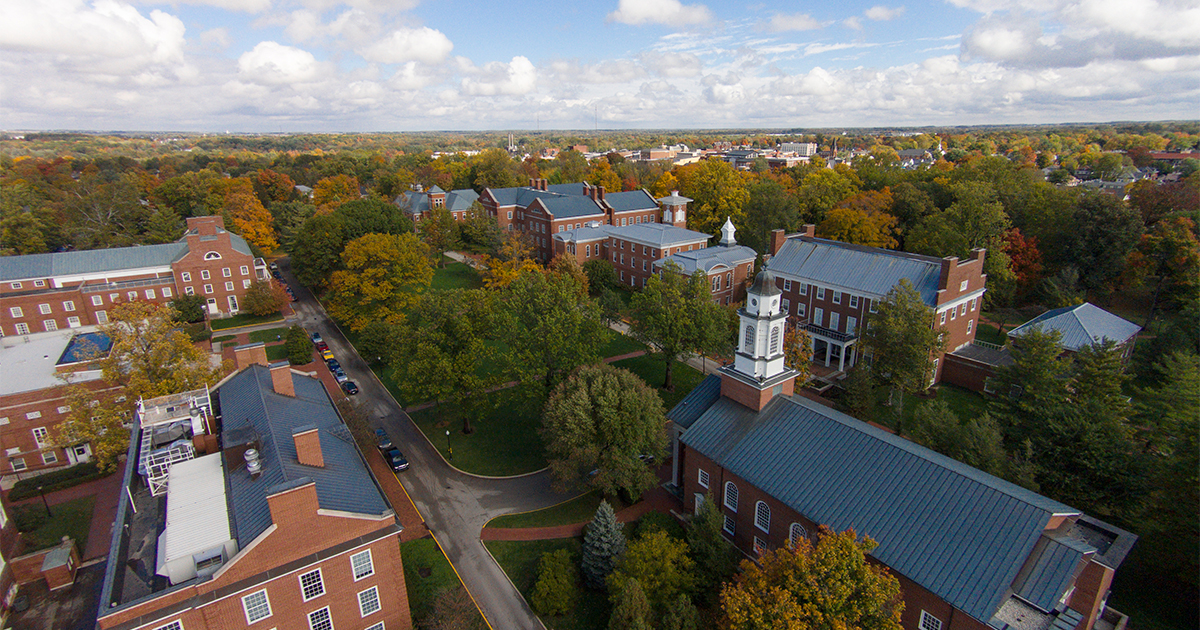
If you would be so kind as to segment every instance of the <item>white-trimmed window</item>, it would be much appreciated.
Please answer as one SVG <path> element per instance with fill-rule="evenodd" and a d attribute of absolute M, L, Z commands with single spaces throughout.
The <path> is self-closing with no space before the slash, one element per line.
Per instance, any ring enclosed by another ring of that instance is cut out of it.
<path fill-rule="evenodd" d="M 956 319 L 958 309 L 954 308 L 951 308 L 949 312 L 950 316 L 950 320 L 953 321 Z"/>
<path fill-rule="evenodd" d="M 99 324 L 103 324 L 108 322 L 107 312 L 102 310 L 95 313 L 96 321 Z"/>
<path fill-rule="evenodd" d="M 726 482 L 724 489 L 723 502 L 726 507 L 736 514 L 738 505 L 738 490 L 736 486 L 733 482 Z"/>
<path fill-rule="evenodd" d="M 56 410 L 59 414 L 63 414 L 70 413 L 71 408 L 68 404 L 63 406 L 59 406 Z"/>
<path fill-rule="evenodd" d="M 310 630 L 333 630 L 333 626 L 329 606 L 312 612 L 308 614 L 308 621 Z"/>
<path fill-rule="evenodd" d="M 774 355 L 779 352 L 780 342 L 780 336 L 781 326 L 775 326 L 771 328 L 770 339 L 770 355 Z"/>
<path fill-rule="evenodd" d="M 701 487 L 705 488 L 709 488 L 710 478 L 709 473 L 702 469 L 698 469 L 698 483 Z"/>
<path fill-rule="evenodd" d="M 51 314 L 52 310 L 50 305 L 46 303 L 42 303 L 44 304 L 39 304 L 39 312 L 42 314 Z"/>
<path fill-rule="evenodd" d="M 832 300 L 834 304 L 842 304 L 842 293 L 837 291 L 832 291 Z"/>
<path fill-rule="evenodd" d="M 848 317 L 845 332 L 848 334 L 853 334 L 856 332 L 857 326 L 858 321 L 856 317 Z"/>
<path fill-rule="evenodd" d="M 875 300 L 871 300 L 869 305 L 869 309 L 868 309 L 870 313 L 877 313 L 877 301 Z"/>
<path fill-rule="evenodd" d="M 225 290 L 228 291 L 234 291 L 234 284 L 232 281 L 228 281 L 226 282 L 225 283 Z"/>
<path fill-rule="evenodd" d="M 768 505 L 762 501 L 758 501 L 756 504 L 755 519 L 755 526 L 759 529 L 765 532 L 769 532 L 771 516 L 771 511 Z"/>
<path fill-rule="evenodd" d="M 381 606 L 377 587 L 374 586 L 357 594 L 361 616 L 365 617 L 381 610 Z"/>
<path fill-rule="evenodd" d="M 15 318 L 19 318 L 23 316 L 23 311 L 22 307 L 10 307 L 10 315 Z"/>
<path fill-rule="evenodd" d="M 248 289 L 252 286 L 252 281 L 248 279 L 244 280 L 243 281 L 243 287 L 244 289 Z"/>
<path fill-rule="evenodd" d="M 186 286 L 185 289 L 185 294 L 188 295 L 194 295 L 194 288 L 191 286 Z"/>
<path fill-rule="evenodd" d="M 919 630 L 941 630 L 942 624 L 941 620 L 935 617 L 922 609 L 919 622 Z"/>
<path fill-rule="evenodd" d="M 820 300 L 824 300 L 826 292 L 825 288 L 821 287 L 817 287 L 817 293 L 816 298 Z"/>
<path fill-rule="evenodd" d="M 10 458 L 10 464 L 13 471 L 20 471 L 25 470 L 27 466 L 23 458 Z"/>
<path fill-rule="evenodd" d="M 849 306 L 852 308 L 858 308 L 859 304 L 859 296 L 855 295 L 850 295 L 849 300 Z"/>
<path fill-rule="evenodd" d="M 788 299 L 782 299 L 781 301 L 782 309 L 783 314 L 790 314 L 790 303 Z"/>
<path fill-rule="evenodd" d="M 51 319 L 49 320 L 44 320 L 43 322 L 44 330 L 48 332 L 56 331 L 58 328 L 56 320 Z"/>
<path fill-rule="evenodd" d="M 368 549 L 356 554 L 353 554 L 350 558 L 354 580 L 357 581 L 374 574 L 373 561 L 370 549 Z"/>
<path fill-rule="evenodd" d="M 945 311 L 941 312 L 939 323 L 943 325 L 946 323 L 946 313 Z"/>
<path fill-rule="evenodd" d="M 803 538 L 807 538 L 808 535 L 806 529 L 799 523 L 792 523 L 789 528 L 789 543 L 794 547 Z"/>
<path fill-rule="evenodd" d="M 221 254 L 219 252 L 211 251 L 204 254 L 204 260 L 218 260 L 222 258 Z"/>
<path fill-rule="evenodd" d="M 783 290 L 787 292 L 791 292 L 791 281 L 788 279 L 784 279 L 783 284 Z"/>
<path fill-rule="evenodd" d="M 15 326 L 16 333 L 19 335 L 28 335 L 30 331 L 27 323 L 17 323 Z"/>
<path fill-rule="evenodd" d="M 75 306 L 73 301 L 63 301 L 63 310 L 67 312 L 75 312 Z"/>
<path fill-rule="evenodd" d="M 169 623 L 165 625 L 157 627 L 153 630 L 184 630 L 181 620 L 177 620 Z"/>
<path fill-rule="evenodd" d="M 190 272 L 181 272 L 181 281 L 184 282 L 190 282 L 191 280 L 191 276 Z"/>
<path fill-rule="evenodd" d="M 79 316 L 72 316 L 67 318 L 68 328 L 77 328 L 81 326 L 81 322 Z"/>
<path fill-rule="evenodd" d="M 232 277 L 232 273 L 231 269 L 226 267 L 222 269 L 222 276 L 227 278 Z"/>
<path fill-rule="evenodd" d="M 202 270 L 201 271 L 201 279 L 206 280 L 210 279 L 211 277 L 210 271 L 206 269 Z"/>
<path fill-rule="evenodd" d="M 967 328 L 966 332 L 969 334 L 972 332 L 973 328 L 973 320 L 968 320 Z"/>
<path fill-rule="evenodd" d="M 45 287 L 46 285 L 45 280 L 34 280 L 33 283 L 35 287 Z"/>
<path fill-rule="evenodd" d="M 802 302 L 797 304 L 796 316 L 800 317 L 804 317 L 806 314 L 806 304 Z"/>
<path fill-rule="evenodd" d="M 51 449 L 43 452 L 42 455 L 43 462 L 48 465 L 57 463 L 59 461 L 57 455 L 55 451 Z"/>
<path fill-rule="evenodd" d="M 244 265 L 242 267 L 241 265 L 239 270 L 241 275 L 246 276 L 244 275 L 249 275 L 249 267 Z"/>
<path fill-rule="evenodd" d="M 960 284 L 960 292 L 964 292 L 967 290 L 968 284 L 968 280 L 962 280 Z"/>
<path fill-rule="evenodd" d="M 213 292 L 213 285 L 209 284 L 206 284 L 203 286 L 205 294 L 212 294 Z"/>
<path fill-rule="evenodd" d="M 754 343 L 754 327 L 748 325 L 745 330 L 744 337 L 744 350 L 747 352 L 752 352 Z"/>
<path fill-rule="evenodd" d="M 802 297 L 808 295 L 808 285 L 805 283 L 801 283 L 799 287 L 799 293 Z"/>
<path fill-rule="evenodd" d="M 152 300 L 156 299 L 156 293 L 154 289 L 145 289 L 145 296 L 147 300 Z"/>
<path fill-rule="evenodd" d="M 91 298 L 91 302 L 93 306 L 103 306 L 103 297 L 100 295 L 93 295 Z"/>
<path fill-rule="evenodd" d="M 37 419 L 42 417 L 41 411 L 32 411 L 27 413 L 26 414 L 26 418 L 30 420 Z M 39 429 L 35 429 L 34 431 L 35 439 L 39 433 Z M 45 428 L 40 429 L 42 435 L 45 436 Z"/>
<path fill-rule="evenodd" d="M 723 522 L 723 531 L 731 536 L 733 536 L 735 532 L 735 522 L 733 518 L 725 514 Z"/>
<path fill-rule="evenodd" d="M 959 311 L 959 315 L 964 317 L 967 311 L 967 305 L 968 304 L 964 303 L 960 305 Z"/>
<path fill-rule="evenodd" d="M 970 302 L 970 308 L 971 312 L 976 310 L 977 300 L 979 298 L 973 298 Z"/>
<path fill-rule="evenodd" d="M 266 590 L 261 590 L 245 596 L 241 598 L 242 603 L 248 624 L 252 624 L 260 620 L 270 617 L 272 613 L 268 597 Z"/>
<path fill-rule="evenodd" d="M 325 594 L 325 589 L 320 568 L 299 576 L 299 580 L 302 591 L 302 597 L 305 602 Z"/>
<path fill-rule="evenodd" d="M 756 555 L 761 555 L 767 551 L 767 547 L 765 542 L 757 536 L 755 536 L 753 542 L 753 550 Z"/>
<path fill-rule="evenodd" d="M 164 298 L 168 298 L 172 297 L 172 290 L 168 287 L 163 287 L 161 290 L 162 295 Z"/>
<path fill-rule="evenodd" d="M 23 285 L 19 282 L 12 282 L 10 286 L 11 286 L 12 289 L 20 289 Z"/>

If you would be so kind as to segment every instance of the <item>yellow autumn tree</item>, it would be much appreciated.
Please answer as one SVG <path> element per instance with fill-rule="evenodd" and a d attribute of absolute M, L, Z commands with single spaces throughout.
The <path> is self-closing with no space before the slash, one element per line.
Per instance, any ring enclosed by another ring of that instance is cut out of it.
<path fill-rule="evenodd" d="M 412 233 L 396 235 L 371 233 L 349 242 L 342 255 L 344 269 L 335 272 L 331 275 L 328 308 L 330 314 L 356 332 L 361 331 L 370 323 L 376 320 L 398 325 L 403 319 L 406 310 L 416 304 L 420 295 L 431 284 L 433 273 L 428 247 Z"/>
<path fill-rule="evenodd" d="M 484 284 L 488 288 L 501 288 L 509 286 L 512 282 L 525 273 L 531 271 L 542 271 L 541 266 L 532 259 L 532 242 L 523 232 L 511 231 L 505 233 L 505 237 L 495 256 L 483 255 L 483 263 L 485 268 L 480 271 Z"/>
<path fill-rule="evenodd" d="M 223 210 L 224 215 L 230 219 L 234 230 L 260 251 L 264 253 L 270 253 L 278 247 L 273 226 L 273 217 L 263 205 L 256 193 L 252 182 L 246 178 L 239 178 L 234 180 L 229 180 L 225 190 Z"/>
<path fill-rule="evenodd" d="M 810 380 L 812 375 L 811 371 L 812 349 L 811 339 L 807 332 L 798 326 L 793 325 L 788 328 L 784 338 L 784 358 L 786 366 L 800 372 L 796 378 L 796 384 L 801 387 Z"/>
<path fill-rule="evenodd" d="M 893 196 L 886 186 L 882 191 L 862 191 L 839 203 L 826 214 L 825 218 L 818 226 L 818 234 L 823 237 L 854 244 L 885 248 L 894 248 L 898 244 L 895 236 L 899 222 L 898 218 L 888 213 L 893 204 Z"/>
<path fill-rule="evenodd" d="M 313 202 L 321 212 L 331 212 L 347 202 L 361 198 L 359 182 L 356 177 L 340 174 L 319 180 L 313 188 Z"/>

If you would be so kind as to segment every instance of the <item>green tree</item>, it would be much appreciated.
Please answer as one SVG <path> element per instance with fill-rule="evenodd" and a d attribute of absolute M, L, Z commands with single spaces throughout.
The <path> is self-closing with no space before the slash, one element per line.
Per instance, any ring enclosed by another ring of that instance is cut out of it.
<path fill-rule="evenodd" d="M 184 231 L 184 223 L 176 211 L 168 206 L 158 208 L 148 217 L 146 231 L 146 242 L 150 244 L 162 244 L 174 242 L 182 236 Z"/>
<path fill-rule="evenodd" d="M 382 321 L 372 321 L 365 326 L 359 337 L 359 341 L 356 345 L 367 362 L 373 365 L 390 365 L 394 357 L 403 356 L 401 345 L 404 340 L 404 331 L 402 327 L 397 327 Z"/>
<path fill-rule="evenodd" d="M 246 291 L 242 299 L 242 309 L 256 316 L 264 316 L 278 313 L 288 301 L 288 296 L 282 286 L 270 280 L 255 280 Z"/>
<path fill-rule="evenodd" d="M 688 554 L 687 542 L 673 538 L 665 531 L 658 530 L 629 543 L 625 553 L 618 558 L 612 574 L 607 578 L 610 599 L 616 604 L 621 601 L 623 591 L 630 580 L 636 580 L 645 591 L 647 600 L 655 614 L 653 618 L 658 618 L 679 595 L 690 595 L 696 586 L 695 563 Z"/>
<path fill-rule="evenodd" d="M 293 242 L 291 253 L 292 269 L 299 280 L 307 286 L 320 289 L 325 287 L 333 273 L 342 267 L 342 254 L 346 242 L 344 238 L 341 218 L 335 214 L 317 214 L 308 219 L 300 230 Z"/>
<path fill-rule="evenodd" d="M 1142 219 L 1139 213 L 1127 207 L 1123 201 L 1108 195 L 1090 193 L 1082 196 L 1062 236 L 1060 246 L 1055 249 L 1060 261 L 1078 267 L 1080 283 L 1090 291 L 1109 290 L 1125 270 L 1128 257 L 1140 241 L 1143 231 Z"/>
<path fill-rule="evenodd" d="M 575 604 L 579 571 L 572 561 L 570 552 L 564 549 L 552 552 L 544 553 L 538 562 L 537 577 L 531 597 L 532 606 L 542 615 L 563 615 L 570 611 Z"/>
<path fill-rule="evenodd" d="M 987 412 L 978 418 L 961 421 L 944 401 L 930 401 L 915 409 L 912 437 L 916 442 L 975 468 L 1036 491 L 1036 470 L 1021 457 L 1011 457 L 1005 449 L 1002 429 Z"/>
<path fill-rule="evenodd" d="M 737 225 L 745 225 L 744 207 L 750 198 L 746 178 L 728 163 L 720 160 L 705 160 L 699 163 L 676 168 L 682 194 L 692 199 L 687 224 L 689 229 L 708 234 L 717 233 L 727 217 Z"/>
<path fill-rule="evenodd" d="M 700 626 L 699 612 L 688 596 L 681 593 L 663 614 L 660 626 L 661 630 L 699 630 Z"/>
<path fill-rule="evenodd" d="M 588 293 L 594 297 L 598 297 L 606 290 L 615 290 L 619 285 L 618 274 L 612 263 L 605 259 L 593 259 L 583 263 L 582 268 L 588 279 Z"/>
<path fill-rule="evenodd" d="M 771 179 L 760 179 L 748 187 L 749 197 L 744 207 L 745 217 L 744 230 L 739 235 L 740 243 L 752 248 L 761 253 L 767 252 L 771 232 L 776 229 L 792 230 L 796 228 L 799 222 L 799 216 L 795 197 L 778 182 Z"/>
<path fill-rule="evenodd" d="M 726 585 L 721 593 L 722 611 L 721 627 L 727 630 L 827 629 L 868 628 L 875 630 L 899 630 L 904 605 L 898 580 L 882 565 L 868 562 L 866 555 L 878 545 L 868 537 L 858 539 L 852 529 L 837 534 L 822 526 L 815 547 L 803 536 L 795 545 L 765 552 L 756 563 L 742 562 L 743 571 L 732 585 Z"/>
<path fill-rule="evenodd" d="M 204 312 L 205 299 L 199 295 L 190 295 L 184 294 L 177 297 L 169 303 L 174 311 L 175 321 L 183 323 L 193 323 L 205 320 L 205 310 Z"/>
<path fill-rule="evenodd" d="M 633 325 L 631 331 L 634 337 L 650 345 L 666 365 L 664 389 L 674 392 L 673 369 L 674 362 L 687 354 L 709 350 L 735 333 L 736 325 L 729 313 L 712 299 L 706 274 L 701 270 L 687 277 L 677 265 L 669 262 L 658 275 L 651 276 L 642 290 L 633 295 L 631 306 Z"/>
<path fill-rule="evenodd" d="M 341 204 L 336 213 L 341 219 L 344 239 L 348 242 L 372 233 L 397 235 L 414 232 L 413 223 L 397 205 L 377 198 L 357 199 Z"/>
<path fill-rule="evenodd" d="M 812 357 L 812 345 L 811 338 L 806 331 L 798 326 L 793 325 L 788 328 L 784 336 L 784 351 L 785 365 L 798 372 L 795 382 L 797 386 L 803 386 L 811 379 Z"/>
<path fill-rule="evenodd" d="M 338 209 L 342 204 L 361 198 L 360 187 L 357 178 L 344 174 L 339 174 L 319 180 L 313 188 L 313 203 L 323 212 L 328 212 Z"/>
<path fill-rule="evenodd" d="M 369 234 L 348 243 L 342 257 L 345 268 L 334 272 L 330 279 L 330 294 L 327 308 L 332 316 L 348 325 L 351 330 L 359 332 L 371 321 L 378 320 L 396 323 L 402 321 L 405 312 L 419 300 L 421 292 L 427 289 L 432 281 L 433 271 L 429 260 L 427 247 L 412 234 L 393 235 Z"/>
<path fill-rule="evenodd" d="M 520 184 L 516 174 L 516 165 L 504 149 L 488 149 L 476 156 L 473 171 L 475 175 L 473 182 L 475 189 L 481 191 L 486 188 L 503 188 L 514 187 Z"/>
<path fill-rule="evenodd" d="M 714 499 L 711 492 L 705 494 L 699 510 L 688 522 L 686 528 L 686 538 L 690 554 L 695 563 L 697 579 L 697 593 L 707 603 L 714 603 L 719 590 L 719 585 L 726 581 L 736 572 L 741 553 L 728 541 L 723 532 L 723 516 Z"/>
<path fill-rule="evenodd" d="M 587 161 L 580 152 L 570 149 L 559 152 L 554 161 L 556 169 L 555 175 L 556 183 L 571 183 L 582 182 L 586 176 L 588 165 Z"/>
<path fill-rule="evenodd" d="M 849 198 L 858 192 L 860 183 L 854 173 L 848 169 L 819 169 L 807 173 L 799 183 L 797 194 L 801 216 L 808 222 L 819 223 L 825 219 L 826 214 L 841 202 Z"/>
<path fill-rule="evenodd" d="M 100 331 L 112 341 L 112 348 L 106 357 L 99 361 L 104 380 L 110 384 L 122 386 L 130 407 L 140 398 L 149 398 L 196 389 L 215 383 L 221 374 L 221 369 L 212 367 L 207 353 L 192 343 L 187 335 L 176 327 L 173 309 L 168 305 L 142 301 L 134 301 L 117 305 L 109 310 L 109 323 L 100 326 Z"/>
<path fill-rule="evenodd" d="M 654 471 L 638 456 L 647 455 L 661 456 L 666 448 L 665 421 L 661 398 L 633 373 L 604 364 L 581 367 L 556 387 L 545 405 L 541 432 L 556 486 L 565 490 L 583 481 L 610 496 L 621 489 L 635 497 L 658 484 Z"/>
<path fill-rule="evenodd" d="M 611 506 L 606 500 L 602 500 L 586 530 L 582 547 L 581 570 L 586 585 L 594 590 L 605 587 L 605 581 L 613 571 L 617 558 L 626 551 L 626 541 L 623 532 L 624 524 L 618 522 Z"/>
<path fill-rule="evenodd" d="M 294 325 L 289 327 L 285 341 L 285 347 L 289 363 L 293 365 L 304 365 L 313 361 L 313 348 L 308 333 L 300 326 Z"/>
<path fill-rule="evenodd" d="M 606 335 L 597 304 L 587 296 L 586 290 L 573 275 L 553 272 L 523 271 L 501 295 L 499 313 L 503 319 L 497 330 L 504 330 L 510 351 L 510 358 L 524 381 L 540 379 L 548 392 L 577 367 L 594 363 L 599 360 L 599 350 Z"/>
<path fill-rule="evenodd" d="M 654 615 L 646 596 L 645 591 L 637 579 L 630 578 L 622 586 L 619 597 L 614 597 L 615 603 L 608 626 L 609 630 L 651 630 L 650 620 Z"/>
<path fill-rule="evenodd" d="M 467 249 L 475 253 L 496 255 L 503 238 L 503 234 L 495 217 L 491 216 L 479 202 L 475 200 L 472 204 L 460 226 L 460 235 L 464 245 Z"/>
<path fill-rule="evenodd" d="M 429 215 L 419 223 L 418 230 L 423 240 L 436 256 L 438 267 L 444 267 L 444 252 L 455 248 L 459 240 L 459 231 L 458 224 L 450 211 L 443 206 L 431 209 Z"/>
<path fill-rule="evenodd" d="M 895 412 L 895 427 L 898 434 L 902 431 L 904 396 L 926 390 L 934 377 L 932 360 L 943 351 L 945 344 L 942 331 L 933 328 L 934 314 L 908 280 L 903 278 L 878 305 L 877 311 L 868 318 L 862 337 L 863 350 L 872 356 L 871 369 L 878 379 L 891 387 L 893 405 Z"/>
<path fill-rule="evenodd" d="M 99 385 L 75 379 L 73 374 L 62 375 L 63 384 L 59 390 L 69 409 L 62 421 L 52 431 L 51 438 L 56 445 L 67 447 L 75 445 L 89 443 L 97 465 L 103 471 L 114 471 L 120 459 L 128 451 L 130 434 L 124 425 L 131 412 L 129 405 L 116 402 L 116 391 L 109 391 L 107 384 Z"/>

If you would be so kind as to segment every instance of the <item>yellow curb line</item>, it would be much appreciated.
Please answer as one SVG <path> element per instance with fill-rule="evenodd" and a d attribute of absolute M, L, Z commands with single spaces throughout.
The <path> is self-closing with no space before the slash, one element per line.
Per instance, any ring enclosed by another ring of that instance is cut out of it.
<path fill-rule="evenodd" d="M 434 540 L 443 556 L 454 571 L 462 586 L 472 600 L 472 602 L 490 630 L 494 630 L 491 624 L 466 585 L 454 564 L 449 558 L 442 547 L 436 535 L 430 530 L 430 535 Z"/>

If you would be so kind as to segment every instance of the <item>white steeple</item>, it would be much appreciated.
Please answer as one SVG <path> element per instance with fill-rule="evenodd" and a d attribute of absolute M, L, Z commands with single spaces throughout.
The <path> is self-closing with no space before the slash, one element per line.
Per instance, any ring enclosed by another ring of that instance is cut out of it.
<path fill-rule="evenodd" d="M 739 312 L 740 321 L 738 347 L 733 368 L 743 376 L 765 381 L 791 371 L 784 365 L 783 341 L 787 314 L 781 310 L 782 291 L 777 287 L 774 275 L 765 269 L 757 275 L 748 291 L 746 304 Z"/>
<path fill-rule="evenodd" d="M 722 246 L 730 247 L 736 245 L 735 233 L 736 229 L 732 223 L 730 217 L 727 216 L 727 219 L 721 229 L 722 237 L 718 243 Z"/>

